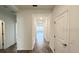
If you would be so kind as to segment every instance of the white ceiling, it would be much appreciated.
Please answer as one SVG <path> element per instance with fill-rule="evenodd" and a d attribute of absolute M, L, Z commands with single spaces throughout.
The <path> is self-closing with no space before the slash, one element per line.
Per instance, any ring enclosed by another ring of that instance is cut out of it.
<path fill-rule="evenodd" d="M 31 6 L 33 5 L 18 5 L 15 7 L 19 8 L 23 8 L 24 10 L 24 8 L 31 9 L 52 9 L 53 7 L 53 5 L 39 5 L 36 7 Z"/>
<path fill-rule="evenodd" d="M 15 6 L 13 5 L 0 5 L 0 10 L 5 11 L 3 12 L 8 12 L 8 13 L 16 15 L 14 14 L 16 14 L 16 10 L 17 10 Z"/>
<path fill-rule="evenodd" d="M 18 8 L 27 9 L 51 9 L 55 6 L 51 5 L 39 5 L 36 7 L 31 6 L 33 5 L 1 5 L 0 8 L 1 9 L 12 14 L 16 14 L 16 13 L 18 9 Z"/>

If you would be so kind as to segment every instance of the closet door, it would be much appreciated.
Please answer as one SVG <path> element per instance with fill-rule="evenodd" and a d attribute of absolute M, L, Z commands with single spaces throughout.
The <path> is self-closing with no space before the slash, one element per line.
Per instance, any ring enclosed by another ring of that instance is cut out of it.
<path fill-rule="evenodd" d="M 68 17 L 67 12 L 69 11 L 65 11 L 63 12 L 58 16 L 57 17 L 55 20 L 55 52 L 60 53 L 68 52 L 68 44 L 69 38 L 68 33 L 69 35 L 68 28 L 68 19 L 67 15 Z"/>

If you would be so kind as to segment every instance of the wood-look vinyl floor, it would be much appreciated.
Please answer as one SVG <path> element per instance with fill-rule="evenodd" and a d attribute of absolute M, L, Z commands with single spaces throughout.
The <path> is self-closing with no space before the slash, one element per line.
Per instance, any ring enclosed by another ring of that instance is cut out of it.
<path fill-rule="evenodd" d="M 35 46 L 33 50 L 31 51 L 26 51 L 28 50 L 17 52 L 17 51 L 16 48 L 17 50 L 16 44 L 15 44 L 11 46 L 5 50 L 0 50 L 0 53 L 52 53 L 52 51 L 49 46 L 49 43 L 45 41 L 44 42 L 41 46 L 38 46 L 38 43 L 35 43 Z"/>

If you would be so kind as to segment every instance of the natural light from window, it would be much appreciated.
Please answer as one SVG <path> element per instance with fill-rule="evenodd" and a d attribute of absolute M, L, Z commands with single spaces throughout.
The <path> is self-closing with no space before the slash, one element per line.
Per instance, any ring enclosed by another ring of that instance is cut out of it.
<path fill-rule="evenodd" d="M 38 23 L 36 29 L 36 36 L 38 45 L 42 45 L 44 42 L 44 28 L 43 23 Z"/>

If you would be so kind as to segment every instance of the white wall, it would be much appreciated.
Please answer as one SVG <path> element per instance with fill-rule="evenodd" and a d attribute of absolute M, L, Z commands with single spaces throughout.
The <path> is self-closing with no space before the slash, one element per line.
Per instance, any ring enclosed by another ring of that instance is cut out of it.
<path fill-rule="evenodd" d="M 46 16 L 45 23 L 45 37 L 46 41 L 50 42 L 51 37 L 51 33 L 50 35 L 51 31 L 50 24 L 51 20 L 50 22 L 51 18 L 51 14 L 50 14 Z"/>
<path fill-rule="evenodd" d="M 35 34 L 34 36 L 35 33 L 33 32 L 34 28 L 34 23 L 33 25 L 34 20 L 33 16 L 35 16 L 35 14 L 42 14 L 40 15 L 45 14 L 49 14 L 50 12 L 50 10 L 46 9 L 48 10 L 44 9 L 45 10 L 39 9 L 35 9 L 37 10 L 31 9 L 33 10 L 29 9 L 31 10 L 27 9 L 19 9 L 17 13 L 17 34 L 16 32 L 17 36 L 17 50 L 32 50 L 34 46 L 35 42 L 35 38 L 34 40 L 35 36 L 34 38 Z"/>
<path fill-rule="evenodd" d="M 54 48 L 54 23 L 53 16 L 50 21 L 50 41 L 49 45 L 53 52 Z"/>
<path fill-rule="evenodd" d="M 32 48 L 32 16 L 28 11 L 24 10 L 19 10 L 17 14 L 17 32 L 16 30 L 17 34 L 17 38 L 16 36 L 17 42 L 17 50 L 31 50 Z"/>
<path fill-rule="evenodd" d="M 70 46 L 70 52 L 78 52 L 79 54 L 79 6 L 69 6 L 69 12 L 70 24 L 70 44 L 71 48 Z"/>
<path fill-rule="evenodd" d="M 3 20 L 5 23 L 5 37 L 4 44 L 4 48 L 7 48 L 16 43 L 15 40 L 16 42 L 16 32 L 15 34 L 16 30 L 16 19 L 15 15 L 13 15 L 9 13 L 4 10 L 0 9 L 0 17 L 1 19 L 0 20 Z"/>

